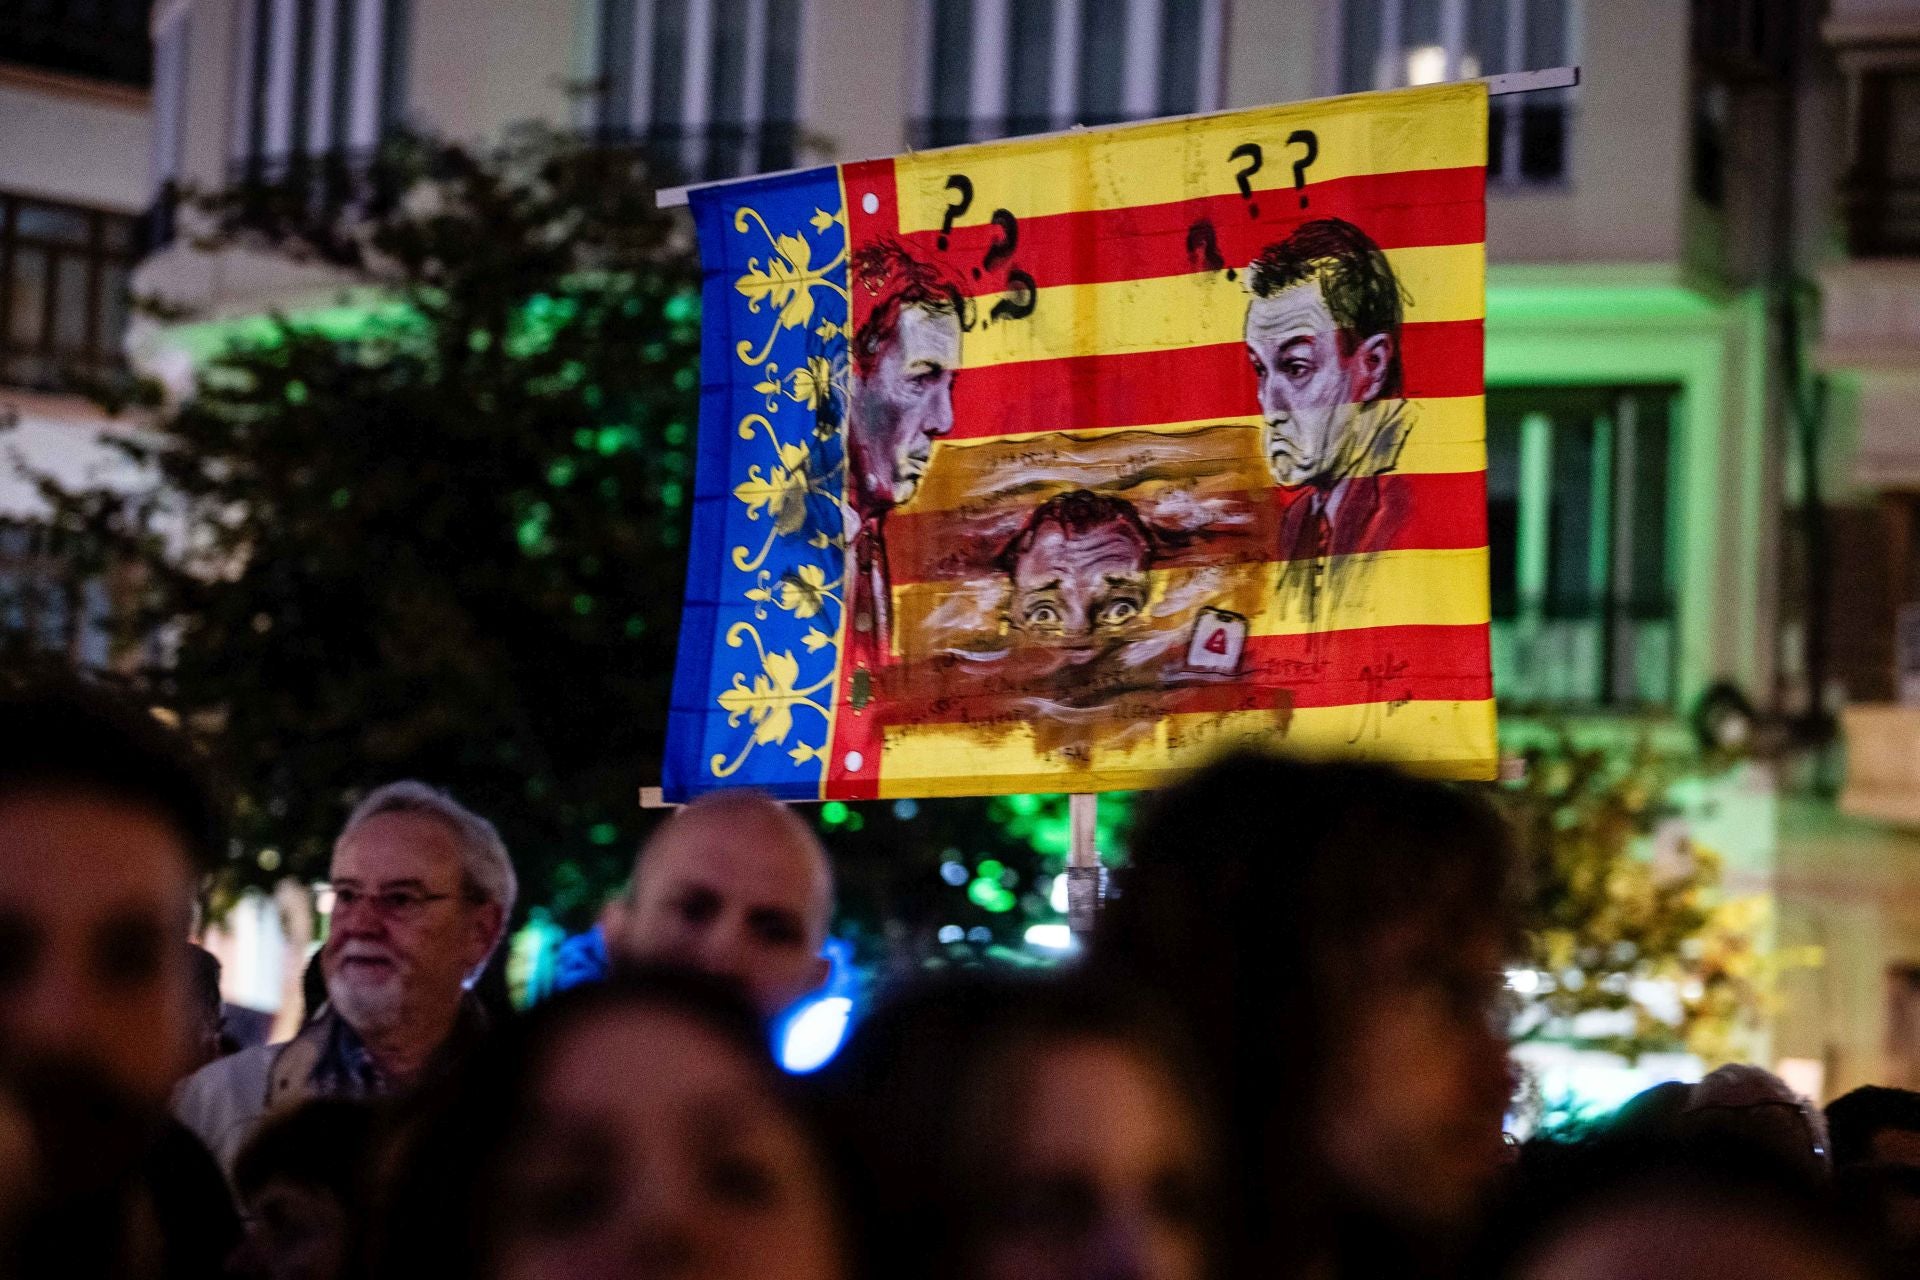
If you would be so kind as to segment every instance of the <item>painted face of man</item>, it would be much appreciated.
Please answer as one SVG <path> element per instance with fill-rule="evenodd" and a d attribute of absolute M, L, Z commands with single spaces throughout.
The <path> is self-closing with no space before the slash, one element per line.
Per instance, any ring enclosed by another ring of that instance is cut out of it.
<path fill-rule="evenodd" d="M 857 499 L 868 511 L 883 510 L 904 503 L 913 496 L 930 457 L 933 439 L 952 431 L 952 381 L 960 356 L 960 322 L 955 312 L 909 305 L 901 310 L 896 332 L 876 351 L 872 370 L 855 381 L 849 442 Z"/>
<path fill-rule="evenodd" d="M 1341 335 L 1318 282 L 1309 280 L 1252 300 L 1246 319 L 1246 343 L 1258 385 L 1258 398 L 1265 426 L 1265 447 L 1275 479 L 1284 486 L 1335 481 L 1351 447 L 1358 407 L 1379 397 L 1391 363 L 1394 339 L 1384 333 L 1368 337 L 1343 351 Z"/>
<path fill-rule="evenodd" d="M 1014 562 L 1012 620 L 1018 630 L 1042 642 L 1070 648 L 1092 648 L 1102 640 L 1126 633 L 1147 608 L 1149 587 L 1148 565 L 1149 549 L 1139 530 L 1119 515 L 1075 533 L 1056 521 L 1044 522 Z"/>

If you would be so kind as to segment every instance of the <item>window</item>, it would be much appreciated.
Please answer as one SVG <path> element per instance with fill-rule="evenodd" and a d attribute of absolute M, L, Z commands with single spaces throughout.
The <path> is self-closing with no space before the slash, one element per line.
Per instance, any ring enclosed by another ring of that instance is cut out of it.
<path fill-rule="evenodd" d="M 1341 87 L 1345 93 L 1387 89 L 1568 65 L 1570 43 L 1569 0 L 1346 0 Z M 1570 91 L 1555 89 L 1501 97 L 1490 101 L 1488 179 L 1522 184 L 1558 181 L 1566 176 Z"/>
<path fill-rule="evenodd" d="M 1672 418 L 1678 395 L 1669 388 L 1489 390 L 1487 398 L 1488 498 L 1491 549 L 1494 666 L 1498 696 L 1518 704 L 1634 707 L 1665 704 L 1672 699 L 1675 646 L 1668 507 Z"/>
<path fill-rule="evenodd" d="M 150 72 L 148 26 L 149 0 L 7 0 L 0 4 L 0 60 L 133 85 L 147 85 Z"/>
<path fill-rule="evenodd" d="M 134 217 L 98 210 L 0 194 L 0 384 L 57 390 L 72 372 L 107 373 L 120 368 L 127 317 L 127 289 L 134 244 Z"/>
<path fill-rule="evenodd" d="M 1221 102 L 1222 0 L 923 0 L 922 25 L 926 48 L 920 114 L 910 128 L 913 146 L 936 146 L 1136 119 L 1216 110 Z"/>
<path fill-rule="evenodd" d="M 240 177 L 255 180 L 278 180 L 307 159 L 324 157 L 365 159 L 399 120 L 404 99 L 406 39 L 410 16 L 409 0 L 245 0 L 241 8 L 234 159 Z"/>
<path fill-rule="evenodd" d="M 592 127 L 609 143 L 641 142 L 653 150 L 655 161 L 674 174 L 702 180 L 789 168 L 796 163 L 797 58 L 802 0 L 602 0 L 597 37 L 600 91 Z"/>
<path fill-rule="evenodd" d="M 113 647 L 114 602 L 106 581 L 100 575 L 76 572 L 74 551 L 58 533 L 40 524 L 0 517 L 0 660 L 16 663 L 32 654 L 61 655 L 68 664 L 81 669 L 103 670 L 109 666 Z"/>
<path fill-rule="evenodd" d="M 1857 256 L 1920 256 L 1920 66 L 1869 72 L 1860 78 L 1855 160 L 1845 185 L 1850 251 Z"/>

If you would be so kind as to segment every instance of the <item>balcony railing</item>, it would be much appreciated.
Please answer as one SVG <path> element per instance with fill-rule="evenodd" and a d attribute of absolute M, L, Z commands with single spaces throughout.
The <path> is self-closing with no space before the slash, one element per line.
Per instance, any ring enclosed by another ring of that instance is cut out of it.
<path fill-rule="evenodd" d="M 1843 187 L 1842 195 L 1845 207 L 1849 250 L 1856 257 L 1920 256 L 1920 178 L 1853 179 Z"/>
<path fill-rule="evenodd" d="M 699 126 L 655 125 L 637 129 L 621 127 L 597 127 L 590 136 L 600 146 L 640 149 L 662 185 L 710 181 L 794 168 L 799 162 L 801 127 L 793 122 L 766 122 L 752 125 L 712 124 Z"/>
<path fill-rule="evenodd" d="M 227 173 L 230 224 L 261 226 L 297 215 L 321 226 L 397 198 L 401 179 L 398 168 L 387 165 L 375 149 L 280 156 L 252 156 L 230 163 Z M 641 150 L 660 185 L 707 181 L 791 168 L 799 161 L 801 128 L 792 122 L 750 126 L 715 125 L 698 128 L 596 129 L 587 136 L 595 146 Z M 181 197 L 169 187 L 162 190 L 140 219 L 139 245 L 143 254 L 165 249 L 178 237 Z"/>

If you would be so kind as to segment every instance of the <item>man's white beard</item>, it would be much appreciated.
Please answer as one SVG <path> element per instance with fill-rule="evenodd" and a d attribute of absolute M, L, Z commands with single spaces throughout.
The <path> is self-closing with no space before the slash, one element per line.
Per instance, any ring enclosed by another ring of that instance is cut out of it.
<path fill-rule="evenodd" d="M 334 1007 L 354 1030 L 363 1037 L 383 1034 L 399 1026 L 405 1017 L 405 998 L 401 984 L 396 980 L 373 983 L 362 983 L 347 979 L 329 983 L 329 997 Z"/>

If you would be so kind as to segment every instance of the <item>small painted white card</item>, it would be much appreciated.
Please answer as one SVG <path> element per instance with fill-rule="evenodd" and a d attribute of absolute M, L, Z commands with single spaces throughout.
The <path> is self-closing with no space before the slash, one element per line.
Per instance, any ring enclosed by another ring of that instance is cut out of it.
<path fill-rule="evenodd" d="M 1189 670 L 1224 673 L 1237 672 L 1248 631 L 1248 621 L 1240 615 L 1209 607 L 1200 611 L 1188 648 L 1186 665 Z"/>

